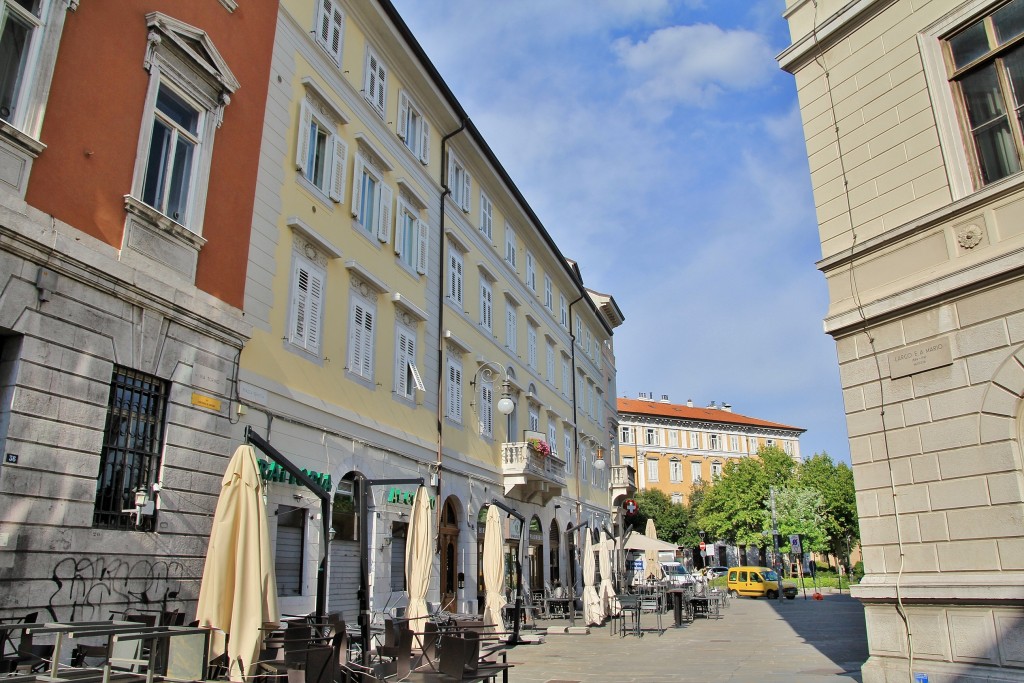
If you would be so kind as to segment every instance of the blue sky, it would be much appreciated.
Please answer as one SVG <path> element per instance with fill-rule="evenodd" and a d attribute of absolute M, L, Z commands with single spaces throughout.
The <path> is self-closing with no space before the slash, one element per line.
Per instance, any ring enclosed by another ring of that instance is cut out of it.
<path fill-rule="evenodd" d="M 393 0 L 414 34 L 567 257 L 577 260 L 589 287 L 614 295 L 627 320 L 615 333 L 619 395 L 668 394 L 672 402 L 731 403 L 735 412 L 806 428 L 800 444 L 805 455 L 826 450 L 833 458 L 850 462 L 834 343 L 821 329 L 828 299 L 823 278 L 814 265 L 821 255 L 794 82 L 773 60 L 789 44 L 782 0 L 518 0 L 509 3 L 472 0 Z"/>

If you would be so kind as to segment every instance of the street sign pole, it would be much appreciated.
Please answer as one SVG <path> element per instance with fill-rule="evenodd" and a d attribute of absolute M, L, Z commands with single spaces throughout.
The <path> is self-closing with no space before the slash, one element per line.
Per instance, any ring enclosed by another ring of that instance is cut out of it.
<path fill-rule="evenodd" d="M 777 600 L 781 603 L 783 597 L 782 584 L 783 579 L 782 568 L 780 557 L 779 540 L 779 533 L 777 523 L 774 487 L 770 487 L 771 516 L 774 553 L 774 567 L 778 576 L 779 586 Z"/>

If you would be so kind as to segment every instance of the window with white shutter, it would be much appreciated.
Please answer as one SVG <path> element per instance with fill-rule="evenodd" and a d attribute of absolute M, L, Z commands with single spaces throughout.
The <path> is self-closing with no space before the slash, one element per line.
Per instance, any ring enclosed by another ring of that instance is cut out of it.
<path fill-rule="evenodd" d="M 506 222 L 505 227 L 505 261 L 515 270 L 517 263 L 517 242 L 514 230 L 510 224 Z"/>
<path fill-rule="evenodd" d="M 563 355 L 562 360 L 562 384 L 561 388 L 563 395 L 568 396 L 571 389 L 571 380 L 570 361 L 569 357 Z"/>
<path fill-rule="evenodd" d="M 360 153 L 355 155 L 351 204 L 351 212 L 357 223 L 370 235 L 385 243 L 389 241 L 392 227 L 394 192 L 384 181 L 384 174 Z"/>
<path fill-rule="evenodd" d="M 536 405 L 531 403 L 528 412 L 529 430 L 534 432 L 539 431 L 540 422 L 539 417 L 539 411 Z"/>
<path fill-rule="evenodd" d="M 517 309 L 511 302 L 506 302 L 506 347 L 514 354 L 517 350 Z"/>
<path fill-rule="evenodd" d="M 348 147 L 336 132 L 333 124 L 317 113 L 317 109 L 309 99 L 304 98 L 300 103 L 299 120 L 299 129 L 296 154 L 296 167 L 305 179 L 315 188 L 335 202 L 341 202 L 344 194 Z"/>
<path fill-rule="evenodd" d="M 556 425 L 549 414 L 548 435 L 547 441 L 551 449 L 553 454 L 556 454 L 557 444 L 557 429 Z"/>
<path fill-rule="evenodd" d="M 374 50 L 367 45 L 364 75 L 364 85 L 363 96 L 382 119 L 385 115 L 387 79 L 387 69 Z"/>
<path fill-rule="evenodd" d="M 678 483 L 682 481 L 682 464 L 678 459 L 674 458 L 670 460 L 670 481 L 674 483 Z"/>
<path fill-rule="evenodd" d="M 659 481 L 659 459 L 648 457 L 646 461 L 647 465 L 647 481 Z"/>
<path fill-rule="evenodd" d="M 403 141 L 407 149 L 424 165 L 429 164 L 430 134 L 430 128 L 428 123 L 419 108 L 406 91 L 402 90 L 399 93 L 399 106 L 397 126 L 397 134 Z"/>
<path fill-rule="evenodd" d="M 451 421 L 457 424 L 462 424 L 462 373 L 463 371 L 461 363 L 452 357 L 449 357 L 447 363 L 446 417 Z"/>
<path fill-rule="evenodd" d="M 489 240 L 493 240 L 493 206 L 491 200 L 482 190 L 480 196 L 480 230 L 486 235 Z"/>
<path fill-rule="evenodd" d="M 343 33 L 345 16 L 338 0 L 318 0 L 315 29 L 316 41 L 334 60 L 340 66 L 342 59 Z"/>
<path fill-rule="evenodd" d="M 568 329 L 569 327 L 568 304 L 565 295 L 560 294 L 560 323 L 563 328 Z"/>
<path fill-rule="evenodd" d="M 630 427 L 624 426 L 620 428 L 620 434 L 619 438 L 621 443 L 626 444 L 632 443 L 632 431 Z"/>
<path fill-rule="evenodd" d="M 553 386 L 555 382 L 555 348 L 553 342 L 548 342 L 546 349 L 546 380 Z"/>
<path fill-rule="evenodd" d="M 573 459 L 574 461 L 573 451 L 572 434 L 570 429 L 566 427 L 563 433 L 563 458 L 565 462 L 566 472 L 570 475 L 573 471 Z"/>
<path fill-rule="evenodd" d="M 404 398 L 413 399 L 416 388 L 416 335 L 413 329 L 404 325 L 398 325 L 396 329 L 395 370 L 395 393 Z"/>
<path fill-rule="evenodd" d="M 489 332 L 493 332 L 493 292 L 491 283 L 487 280 L 481 277 L 480 286 L 480 325 Z"/>
<path fill-rule="evenodd" d="M 493 398 L 494 386 L 492 381 L 481 381 L 480 402 L 480 431 L 481 435 L 489 438 L 493 437 Z"/>
<path fill-rule="evenodd" d="M 526 261 L 526 284 L 532 291 L 536 292 L 536 269 L 534 256 L 530 251 L 526 251 L 525 257 Z"/>
<path fill-rule="evenodd" d="M 691 482 L 694 483 L 700 482 L 702 478 L 701 471 L 701 463 L 698 461 L 691 461 Z"/>
<path fill-rule="evenodd" d="M 400 197 L 397 202 L 394 243 L 395 252 L 402 264 L 410 271 L 414 271 L 419 274 L 425 274 L 427 270 L 427 264 L 429 249 L 429 234 L 426 222 L 419 218 L 416 212 Z"/>
<path fill-rule="evenodd" d="M 471 207 L 471 200 L 470 195 L 472 182 L 470 174 L 454 152 L 449 152 L 448 163 L 448 186 L 450 190 L 450 196 L 457 206 L 464 212 L 469 212 Z"/>
<path fill-rule="evenodd" d="M 325 272 L 308 259 L 295 254 L 293 266 L 291 309 L 289 317 L 289 339 L 290 343 L 314 355 L 319 355 L 322 320 Z"/>
<path fill-rule="evenodd" d="M 532 325 L 528 325 L 528 349 L 527 347 L 528 363 L 532 369 L 537 369 L 537 328 Z"/>
<path fill-rule="evenodd" d="M 552 281 L 549 275 L 545 274 L 544 279 L 544 304 L 548 311 L 553 311 L 553 286 Z"/>
<path fill-rule="evenodd" d="M 350 305 L 348 371 L 367 380 L 373 381 L 376 310 L 375 305 L 359 295 L 352 294 Z"/>
<path fill-rule="evenodd" d="M 462 254 L 453 245 L 449 245 L 449 261 L 448 278 L 449 282 L 448 295 L 450 300 L 462 307 L 464 300 L 464 263 Z"/>

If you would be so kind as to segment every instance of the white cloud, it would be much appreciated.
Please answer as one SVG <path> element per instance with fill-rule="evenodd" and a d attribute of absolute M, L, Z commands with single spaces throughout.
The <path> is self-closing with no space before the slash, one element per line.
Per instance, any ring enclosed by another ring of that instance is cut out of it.
<path fill-rule="evenodd" d="M 631 96 L 644 103 L 659 104 L 682 103 L 703 106 L 711 105 L 724 91 L 739 91 L 762 87 L 774 74 L 775 68 L 771 50 L 764 36 L 747 30 L 725 30 L 712 24 L 673 26 L 657 30 L 645 40 L 636 42 L 628 38 L 619 38 L 612 45 L 622 63 L 638 81 L 630 89 Z"/>

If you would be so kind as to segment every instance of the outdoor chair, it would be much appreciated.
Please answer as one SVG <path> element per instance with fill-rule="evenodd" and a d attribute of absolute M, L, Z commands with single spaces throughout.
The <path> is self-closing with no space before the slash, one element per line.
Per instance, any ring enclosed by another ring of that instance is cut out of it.
<path fill-rule="evenodd" d="M 659 634 L 663 633 L 664 629 L 662 623 L 662 611 L 663 613 L 662 602 L 657 593 L 653 592 L 640 594 L 637 618 L 639 622 L 640 615 L 647 614 L 652 614 L 656 616 Z"/>
<path fill-rule="evenodd" d="M 34 673 L 45 669 L 53 652 L 53 645 L 39 644 L 34 643 L 32 633 L 28 630 L 27 625 L 37 624 L 38 612 L 31 612 L 20 619 L 8 624 L 9 628 L 4 628 L 0 625 L 4 641 L 3 645 L 4 649 L 0 663 L 0 673 L 8 673 L 18 671 Z M 20 630 L 20 634 L 16 645 L 13 634 Z M 12 651 L 8 652 L 8 643 Z"/>

